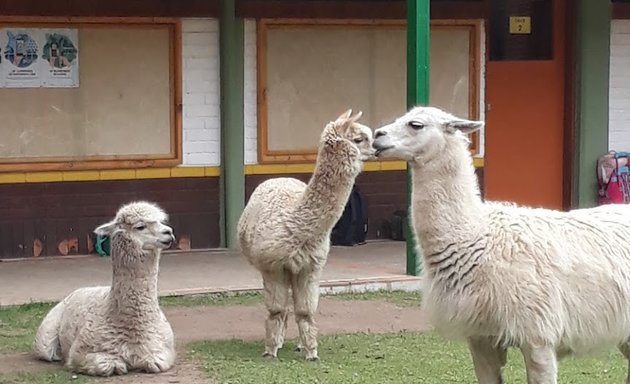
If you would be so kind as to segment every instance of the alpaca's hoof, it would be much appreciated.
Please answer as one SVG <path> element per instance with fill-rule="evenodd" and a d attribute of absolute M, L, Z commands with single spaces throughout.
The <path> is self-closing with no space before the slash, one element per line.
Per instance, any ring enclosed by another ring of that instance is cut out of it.
<path fill-rule="evenodd" d="M 271 360 L 277 358 L 277 356 L 268 352 L 264 352 L 262 355 L 263 358 Z"/>
<path fill-rule="evenodd" d="M 301 345 L 297 345 L 294 349 L 295 352 L 301 352 L 303 351 L 303 347 Z"/>
<path fill-rule="evenodd" d="M 124 375 L 128 373 L 128 371 L 127 367 L 125 363 L 121 363 L 123 364 L 117 364 L 115 368 L 114 369 L 114 374 L 117 375 Z"/>
<path fill-rule="evenodd" d="M 145 372 L 150 373 L 159 373 L 164 372 L 169 369 L 168 368 L 166 364 L 157 362 L 152 362 L 147 364 L 147 365 L 144 369 Z"/>
<path fill-rule="evenodd" d="M 98 361 L 96 365 L 86 370 L 88 374 L 96 376 L 101 376 L 108 377 L 114 375 L 124 375 L 128 373 L 127 365 L 121 360 L 116 358 L 109 358 Z"/>
<path fill-rule="evenodd" d="M 313 362 L 317 363 L 320 362 L 320 358 L 317 356 L 313 356 L 315 357 L 310 357 L 306 358 L 306 361 L 309 362 Z"/>

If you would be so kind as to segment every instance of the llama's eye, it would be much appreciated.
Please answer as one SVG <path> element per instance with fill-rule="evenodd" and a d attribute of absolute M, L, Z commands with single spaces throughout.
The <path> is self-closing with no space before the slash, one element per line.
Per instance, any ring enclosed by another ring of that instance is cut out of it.
<path fill-rule="evenodd" d="M 409 126 L 415 130 L 420 130 L 424 128 L 425 126 L 425 125 L 419 122 L 415 121 L 412 121 L 408 123 Z"/>
<path fill-rule="evenodd" d="M 146 229 L 146 226 L 142 225 L 140 225 L 134 228 L 139 231 L 144 231 L 142 230 Z"/>
<path fill-rule="evenodd" d="M 354 142 L 358 144 L 364 141 L 364 139 L 362 138 L 356 138 L 352 140 L 354 141 Z"/>

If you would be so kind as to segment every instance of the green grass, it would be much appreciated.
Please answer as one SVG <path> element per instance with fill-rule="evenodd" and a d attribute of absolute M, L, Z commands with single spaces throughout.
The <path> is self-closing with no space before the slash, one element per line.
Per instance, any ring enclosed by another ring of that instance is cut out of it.
<path fill-rule="evenodd" d="M 416 307 L 421 305 L 421 294 L 418 292 L 392 291 L 378 291 L 376 292 L 354 293 L 346 293 L 330 296 L 329 297 L 341 300 L 365 301 L 374 300 L 383 300 L 402 307 Z"/>
<path fill-rule="evenodd" d="M 47 312 L 52 308 L 53 304 L 47 303 L 32 303 L 27 305 L 0 307 L 0 353 L 5 353 L 27 351 L 31 350 L 32 341 L 36 331 L 41 321 Z"/>
<path fill-rule="evenodd" d="M 206 306 L 218 306 L 241 305 L 248 305 L 262 303 L 264 298 L 260 292 L 244 292 L 242 293 L 231 293 L 209 294 L 204 294 L 185 296 L 166 296 L 160 298 L 160 304 L 165 307 L 183 307 Z"/>
<path fill-rule="evenodd" d="M 222 384 L 269 383 L 340 383 L 422 383 L 426 384 L 459 383 L 475 383 L 473 368 L 469 352 L 464 344 L 446 341 L 432 333 L 398 333 L 385 335 L 370 335 L 360 334 L 324 337 L 320 338 L 319 354 L 322 359 L 321 363 L 306 363 L 300 354 L 292 351 L 294 344 L 289 342 L 279 354 L 279 359 L 274 361 L 265 360 L 261 356 L 263 349 L 262 342 L 246 342 L 237 340 L 197 342 L 189 346 L 190 355 L 203 366 L 211 378 Z M 566 359 L 561 362 L 559 382 L 565 384 L 573 383 L 588 384 L 622 383 L 625 379 L 627 364 L 620 353 L 612 352 L 597 359 Z M 526 384 L 526 379 L 522 357 L 516 349 L 509 353 L 509 362 L 505 371 L 507 383 Z"/>
<path fill-rule="evenodd" d="M 65 384 L 71 382 L 77 384 L 87 383 L 91 381 L 88 377 L 80 375 L 73 376 L 73 374 L 67 371 L 59 371 L 57 372 L 31 373 L 23 373 L 0 376 L 0 384 Z"/>

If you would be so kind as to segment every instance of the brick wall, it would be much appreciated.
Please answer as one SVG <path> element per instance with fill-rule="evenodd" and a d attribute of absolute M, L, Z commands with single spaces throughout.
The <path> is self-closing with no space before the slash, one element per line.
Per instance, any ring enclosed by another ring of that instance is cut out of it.
<path fill-rule="evenodd" d="M 183 45 L 182 49 L 183 95 L 183 165 L 195 166 L 200 165 L 209 166 L 220 165 L 220 95 L 219 72 L 219 27 L 217 19 L 187 18 L 182 20 L 182 33 Z"/>
<path fill-rule="evenodd" d="M 611 24 L 611 45 L 609 103 L 609 149 L 620 151 L 630 151 L 630 71 L 627 70 L 630 66 L 630 20 L 613 20 Z"/>

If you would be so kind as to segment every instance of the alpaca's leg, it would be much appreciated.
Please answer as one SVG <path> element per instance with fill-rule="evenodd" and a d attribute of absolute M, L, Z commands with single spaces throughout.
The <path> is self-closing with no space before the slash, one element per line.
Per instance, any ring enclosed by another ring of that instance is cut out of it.
<path fill-rule="evenodd" d="M 321 270 L 311 271 L 302 270 L 299 274 L 292 276 L 292 285 L 295 316 L 299 332 L 301 345 L 305 353 L 306 360 L 311 361 L 319 361 L 317 346 L 318 348 L 317 337 L 317 330 L 314 319 L 314 316 L 317 310 L 319 298 L 319 279 Z"/>
<path fill-rule="evenodd" d="M 286 270 L 283 272 L 284 282 L 284 287 L 286 287 L 286 294 L 284 307 L 285 311 L 283 312 L 284 316 L 281 323 L 282 324 L 281 333 L 281 343 L 279 348 L 282 348 L 286 337 L 286 333 L 288 325 L 288 319 L 290 311 L 290 305 L 291 295 L 289 291 L 291 286 L 291 277 L 292 275 L 290 271 Z"/>
<path fill-rule="evenodd" d="M 468 340 L 469 347 L 472 356 L 477 379 L 480 384 L 503 384 L 502 370 L 506 363 L 506 358 L 507 350 L 500 346 L 496 346 L 495 339 L 486 337 L 475 337 Z"/>
<path fill-rule="evenodd" d="M 555 349 L 549 346 L 540 347 L 529 345 L 525 345 L 521 347 L 524 358 L 527 374 L 528 384 L 557 384 L 557 359 Z"/>
<path fill-rule="evenodd" d="M 266 332 L 265 351 L 263 356 L 268 357 L 276 357 L 278 349 L 282 347 L 284 340 L 284 336 L 286 329 L 286 322 L 288 315 L 289 287 L 284 271 L 267 272 L 262 273 L 263 279 L 265 302 L 266 307 L 269 313 L 266 323 Z"/>
<path fill-rule="evenodd" d="M 50 361 L 58 361 L 62 359 L 62 354 L 59 339 L 59 330 L 61 319 L 65 306 L 63 301 L 60 302 L 51 309 L 45 317 L 37 331 L 34 343 L 34 350 L 37 357 L 43 360 Z"/>
<path fill-rule="evenodd" d="M 628 374 L 627 375 L 626 384 L 630 384 L 630 340 L 626 342 L 621 344 L 619 347 L 620 350 L 624 356 L 629 362 Z"/>
<path fill-rule="evenodd" d="M 127 365 L 120 357 L 106 353 L 88 353 L 83 356 L 71 353 L 68 362 L 65 364 L 74 371 L 94 376 L 106 376 L 127 374 Z"/>

